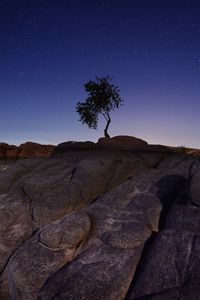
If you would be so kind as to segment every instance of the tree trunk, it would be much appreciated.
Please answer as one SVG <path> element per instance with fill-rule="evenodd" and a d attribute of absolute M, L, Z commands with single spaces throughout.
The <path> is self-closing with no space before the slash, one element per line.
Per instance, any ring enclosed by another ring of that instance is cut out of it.
<path fill-rule="evenodd" d="M 104 130 L 104 135 L 105 137 L 110 138 L 109 134 L 108 133 L 108 128 L 111 122 L 111 119 L 109 115 L 108 116 L 106 127 Z"/>

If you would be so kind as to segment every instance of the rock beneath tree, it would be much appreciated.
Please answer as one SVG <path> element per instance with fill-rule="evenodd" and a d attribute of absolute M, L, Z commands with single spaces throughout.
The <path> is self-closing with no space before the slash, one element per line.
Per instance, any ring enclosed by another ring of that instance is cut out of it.
<path fill-rule="evenodd" d="M 104 137 L 106 138 L 101 138 L 99 139 L 97 144 L 97 148 L 108 150 L 129 150 L 142 149 L 140 148 L 145 147 L 149 144 L 147 142 L 141 139 L 135 137 L 129 136 L 117 136 L 110 138 Z"/>

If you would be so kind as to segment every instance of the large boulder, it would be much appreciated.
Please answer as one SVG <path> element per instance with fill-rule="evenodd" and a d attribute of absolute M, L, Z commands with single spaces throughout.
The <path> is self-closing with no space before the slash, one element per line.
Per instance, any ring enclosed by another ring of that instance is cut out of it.
<path fill-rule="evenodd" d="M 51 275 L 40 291 L 37 299 L 73 299 L 125 299 L 130 285 L 139 264 L 143 249 L 152 234 L 159 230 L 159 220 L 163 206 L 161 201 L 167 201 L 169 193 L 168 194 L 167 185 L 170 189 L 170 194 L 174 201 L 186 186 L 182 184 L 176 185 L 182 177 L 180 175 L 174 176 L 163 185 L 159 183 L 165 176 L 167 170 L 163 171 L 156 170 L 154 174 L 153 180 L 149 178 L 148 172 L 135 176 L 121 185 L 102 196 L 84 209 L 89 215 L 93 225 L 88 241 L 83 245 L 79 255 L 70 264 L 66 264 L 63 268 Z M 181 175 L 181 168 L 176 172 Z M 175 160 L 173 163 L 172 166 L 175 166 Z"/>
<path fill-rule="evenodd" d="M 11 145 L 6 149 L 5 154 L 5 158 L 17 159 L 16 158 L 18 157 L 19 151 L 18 147 L 14 145 Z"/>
<path fill-rule="evenodd" d="M 200 213 L 198 193 L 199 183 L 198 184 L 199 164 L 198 160 L 194 160 L 187 169 L 187 183 L 185 186 L 179 181 L 177 188 L 182 186 L 182 192 L 175 197 L 176 201 L 172 202 L 166 214 L 161 214 L 162 222 L 162 229 L 157 235 L 156 233 L 146 249 L 137 272 L 134 277 L 130 288 L 126 298 L 128 300 L 148 299 L 155 300 L 159 299 L 164 300 L 173 299 L 177 299 L 185 300 L 190 299 L 194 300 L 199 299 L 200 292 L 199 279 L 200 257 L 199 253 L 200 249 L 200 238 L 199 234 L 200 226 Z M 169 189 L 161 180 L 160 184 L 160 191 L 158 194 L 162 201 L 166 198 L 161 195 L 167 190 L 172 195 L 170 191 L 173 185 L 171 184 Z M 189 161 L 189 159 L 184 158 L 182 162 L 182 166 L 184 161 Z M 177 193 L 176 188 L 173 192 Z M 169 200 L 172 196 L 168 197 Z M 178 167 L 177 172 L 178 175 Z"/>
<path fill-rule="evenodd" d="M 159 216 L 162 208 L 158 197 L 155 195 L 146 194 L 146 198 L 142 197 L 138 200 L 138 191 L 134 188 L 132 179 L 110 192 L 109 192 L 82 210 L 82 214 L 89 216 L 88 222 L 84 223 L 83 230 L 79 227 L 79 223 L 75 220 L 71 222 L 71 214 L 65 217 L 64 221 L 53 223 L 45 227 L 39 235 L 39 242 L 48 247 L 48 251 L 58 251 L 62 245 L 66 252 L 68 247 L 73 250 L 73 245 L 77 248 L 74 258 L 69 264 L 66 258 L 66 263 L 61 267 L 54 267 L 54 272 L 52 272 L 52 264 L 46 263 L 44 259 L 45 268 L 49 267 L 48 272 L 40 271 L 44 266 L 36 263 L 43 261 L 41 251 L 39 251 L 35 254 L 36 262 L 32 261 L 33 257 L 30 251 L 30 247 L 27 242 L 22 249 L 17 251 L 4 273 L 5 278 L 4 282 L 10 281 L 14 287 L 13 296 L 16 290 L 19 294 L 24 294 L 23 286 L 20 282 L 24 283 L 26 280 L 26 290 L 33 290 L 32 277 L 28 281 L 26 270 L 19 272 L 19 265 L 26 259 L 29 265 L 33 264 L 41 275 L 37 275 L 37 290 L 35 285 L 33 294 L 27 293 L 25 299 L 34 299 L 34 295 L 38 292 L 38 299 L 50 299 L 54 297 L 58 299 L 124 299 L 140 258 L 145 241 L 149 238 L 152 232 L 152 228 L 158 231 Z M 120 188 L 123 193 L 123 198 L 121 198 L 121 207 L 113 208 L 116 198 L 119 193 Z M 81 238 L 82 244 L 77 237 L 75 244 L 73 236 L 79 236 L 80 231 L 81 235 L 85 232 L 87 239 Z M 110 194 L 111 199 L 105 206 L 103 199 L 109 197 Z M 147 211 L 144 201 L 150 205 Z M 79 214 L 77 214 L 77 220 L 81 220 Z M 150 210 L 152 213 L 151 217 L 149 214 Z M 62 238 L 59 236 L 62 232 Z M 26 258 L 29 252 L 29 258 Z M 57 253 L 59 263 L 60 259 Z M 55 229 L 55 236 L 53 233 Z"/>
<path fill-rule="evenodd" d="M 32 200 L 32 213 L 35 221 L 41 225 L 43 225 L 63 217 L 65 214 L 82 208 L 105 192 L 121 183 L 131 176 L 144 169 L 146 169 L 145 163 L 136 157 L 132 156 L 127 158 L 124 158 L 120 155 L 111 156 L 107 157 L 103 155 L 83 159 L 69 163 L 69 161 L 61 158 L 54 158 L 47 160 L 33 171 L 32 174 L 23 179 L 22 186 L 24 192 Z"/>
<path fill-rule="evenodd" d="M 67 153 L 71 151 L 87 151 L 94 150 L 95 148 L 95 143 L 88 141 L 84 142 L 68 141 L 70 142 L 65 142 L 58 145 L 57 145 L 52 153 L 52 156 L 56 156 L 54 155 L 61 156 L 63 154 Z"/>
<path fill-rule="evenodd" d="M 26 142 L 26 143 L 19 145 L 21 146 L 10 145 L 6 143 L 0 143 L 0 159 L 14 159 L 21 158 L 40 157 L 49 157 L 53 151 L 55 147 L 56 146 L 50 145 L 42 145 L 37 143 L 31 142 Z"/>
<path fill-rule="evenodd" d="M 99 139 L 97 144 L 97 149 L 114 150 L 127 150 L 131 151 L 132 150 L 145 148 L 148 144 L 147 142 L 141 139 L 131 136 L 114 136 L 116 137 L 108 138 L 107 137 L 101 138 Z"/>
<path fill-rule="evenodd" d="M 31 142 L 27 142 L 25 143 L 20 145 L 19 148 L 19 153 L 18 157 L 21 158 L 27 158 L 36 156 L 41 157 L 49 157 L 51 154 L 54 148 L 54 146 L 52 145 L 43 145 L 36 143 Z"/>

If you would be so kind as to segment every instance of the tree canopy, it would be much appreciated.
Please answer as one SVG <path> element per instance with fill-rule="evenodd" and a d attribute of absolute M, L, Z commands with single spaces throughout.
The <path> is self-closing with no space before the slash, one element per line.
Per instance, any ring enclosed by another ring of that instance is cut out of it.
<path fill-rule="evenodd" d="M 78 112 L 80 116 L 80 120 L 83 124 L 87 124 L 89 128 L 97 129 L 99 115 L 101 115 L 105 118 L 106 122 L 106 126 L 104 132 L 105 137 L 109 137 L 108 128 L 111 122 L 110 112 L 116 108 L 118 108 L 122 105 L 123 101 L 119 95 L 120 89 L 119 91 L 118 87 L 111 83 L 112 79 L 110 76 L 100 78 L 96 76 L 95 80 L 91 80 L 84 85 L 85 89 L 88 94 L 88 96 L 84 102 L 78 102 L 76 108 L 76 112 Z"/>

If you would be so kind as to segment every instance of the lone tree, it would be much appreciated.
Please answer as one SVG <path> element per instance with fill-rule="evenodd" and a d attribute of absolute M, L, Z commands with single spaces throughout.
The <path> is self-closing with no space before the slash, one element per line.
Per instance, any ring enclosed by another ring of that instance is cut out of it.
<path fill-rule="evenodd" d="M 100 78 L 96 77 L 94 81 L 92 80 L 88 82 L 84 85 L 85 89 L 88 94 L 88 96 L 84 102 L 78 102 L 76 108 L 76 112 L 78 112 L 80 116 L 80 120 L 83 124 L 87 124 L 89 128 L 97 129 L 98 118 L 100 114 L 105 118 L 106 122 L 106 126 L 104 132 L 105 137 L 110 137 L 108 133 L 108 128 L 111 122 L 110 112 L 116 108 L 122 105 L 123 101 L 119 95 L 120 89 L 119 91 L 118 86 L 111 84 L 112 78 L 108 76 Z"/>

